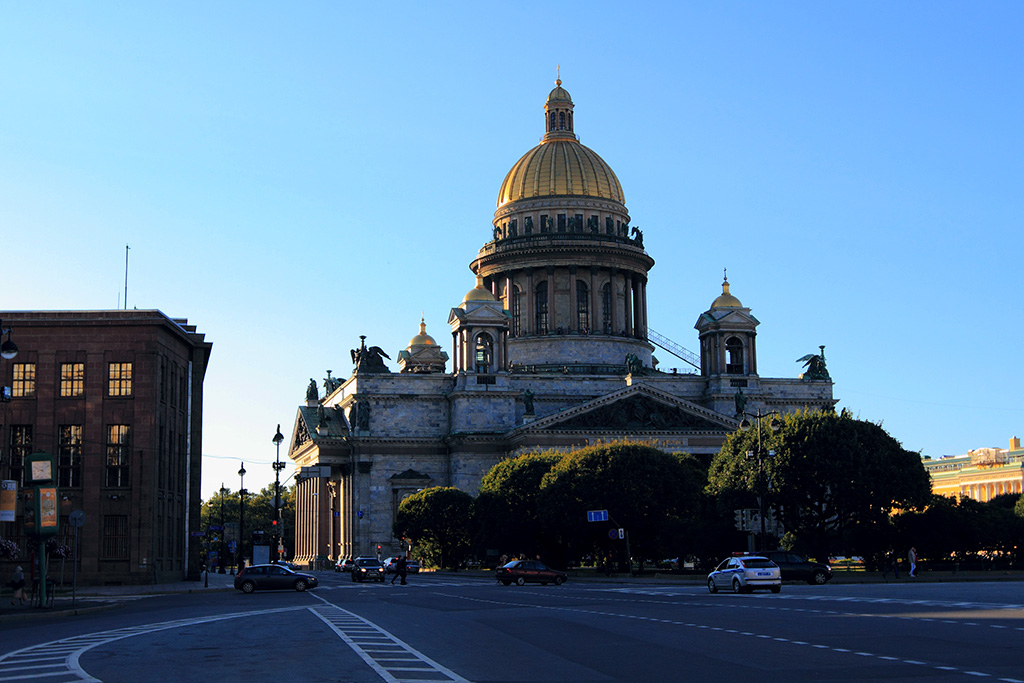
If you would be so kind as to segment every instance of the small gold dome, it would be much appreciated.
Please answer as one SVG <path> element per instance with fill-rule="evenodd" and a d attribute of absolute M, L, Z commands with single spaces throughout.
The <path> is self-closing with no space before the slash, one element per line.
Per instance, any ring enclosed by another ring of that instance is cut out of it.
<path fill-rule="evenodd" d="M 741 302 L 734 296 L 729 293 L 729 284 L 727 278 L 723 283 L 723 293 L 715 299 L 711 306 L 712 309 L 717 308 L 743 308 Z"/>
<path fill-rule="evenodd" d="M 475 301 L 497 301 L 488 289 L 483 286 L 483 280 L 482 276 L 477 276 L 477 283 L 476 287 L 467 293 L 464 298 L 464 302 Z"/>
<path fill-rule="evenodd" d="M 561 87 L 561 79 L 556 79 L 556 86 L 549 94 L 546 103 L 548 105 L 556 103 L 571 103 L 571 98 L 568 92 Z"/>
<path fill-rule="evenodd" d="M 437 346 L 436 341 L 430 336 L 426 334 L 424 321 L 421 317 L 420 330 L 419 334 L 413 337 L 407 345 L 411 347 L 416 346 Z"/>

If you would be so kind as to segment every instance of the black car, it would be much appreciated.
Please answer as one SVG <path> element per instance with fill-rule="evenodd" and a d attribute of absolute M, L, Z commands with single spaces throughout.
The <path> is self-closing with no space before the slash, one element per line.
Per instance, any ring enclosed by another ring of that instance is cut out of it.
<path fill-rule="evenodd" d="M 383 565 L 374 557 L 359 557 L 355 559 L 355 565 L 351 572 L 352 582 L 363 582 L 369 580 L 383 583 L 385 579 L 385 573 Z"/>
<path fill-rule="evenodd" d="M 772 560 L 781 570 L 783 580 L 795 580 L 804 581 L 813 585 L 823 585 L 834 577 L 830 565 L 811 561 L 790 551 L 778 550 L 761 553 Z"/>
<path fill-rule="evenodd" d="M 251 593 L 257 590 L 278 589 L 293 589 L 301 592 L 318 586 L 318 579 L 313 575 L 296 572 L 280 564 L 268 564 L 266 565 L 254 565 L 246 567 L 240 570 L 234 579 L 234 587 L 246 593 Z"/>

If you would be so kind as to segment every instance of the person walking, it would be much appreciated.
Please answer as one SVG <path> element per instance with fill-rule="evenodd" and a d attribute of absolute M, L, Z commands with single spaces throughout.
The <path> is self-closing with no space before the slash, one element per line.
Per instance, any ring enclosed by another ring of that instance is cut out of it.
<path fill-rule="evenodd" d="M 13 598 L 11 604 L 15 606 L 17 600 L 19 604 L 23 605 L 25 603 L 24 592 L 24 588 L 26 584 L 21 566 L 17 566 L 13 572 L 10 584 L 14 592 L 12 598 Z"/>
<path fill-rule="evenodd" d="M 908 554 L 909 570 L 909 576 L 916 579 L 917 559 L 916 548 L 912 546 L 909 550 Z"/>
<path fill-rule="evenodd" d="M 392 586 L 396 578 L 400 578 L 400 585 L 407 585 L 407 560 L 403 555 L 397 558 L 396 567 L 396 572 L 391 581 Z"/>

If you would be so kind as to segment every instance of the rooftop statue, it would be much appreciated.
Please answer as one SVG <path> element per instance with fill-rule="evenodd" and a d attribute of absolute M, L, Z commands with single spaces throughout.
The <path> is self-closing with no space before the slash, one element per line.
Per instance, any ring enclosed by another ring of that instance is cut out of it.
<path fill-rule="evenodd" d="M 374 346 L 367 348 L 365 344 L 365 335 L 360 335 L 361 343 L 360 348 L 351 350 L 352 361 L 356 365 L 355 372 L 373 372 L 388 373 L 389 371 L 382 358 L 391 359 L 380 347 Z"/>
<path fill-rule="evenodd" d="M 820 345 L 821 354 L 809 354 L 797 360 L 796 362 L 803 362 L 808 370 L 799 376 L 799 379 L 806 380 L 831 380 L 830 376 L 826 367 L 824 352 L 825 345 Z"/>
<path fill-rule="evenodd" d="M 310 382 L 307 388 L 306 393 L 306 401 L 313 401 L 318 400 L 318 389 L 316 381 L 312 378 L 310 378 Z"/>

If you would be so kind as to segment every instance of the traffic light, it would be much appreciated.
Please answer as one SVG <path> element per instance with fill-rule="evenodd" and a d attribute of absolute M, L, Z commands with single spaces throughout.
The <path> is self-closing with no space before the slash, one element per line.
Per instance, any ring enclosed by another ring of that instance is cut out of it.
<path fill-rule="evenodd" d="M 734 513 L 735 526 L 737 530 L 743 530 L 744 527 L 743 510 L 736 509 Z"/>

